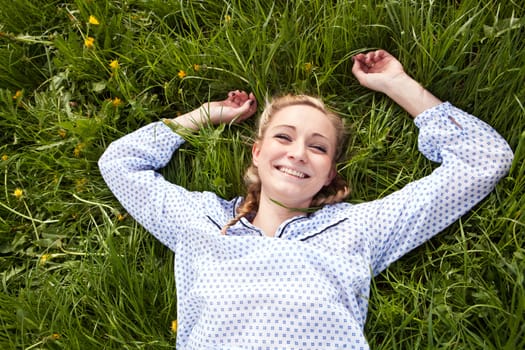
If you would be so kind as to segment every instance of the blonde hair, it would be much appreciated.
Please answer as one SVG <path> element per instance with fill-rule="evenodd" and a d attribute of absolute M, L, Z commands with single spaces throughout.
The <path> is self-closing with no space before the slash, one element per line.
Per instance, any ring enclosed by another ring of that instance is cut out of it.
<path fill-rule="evenodd" d="M 255 139 L 255 143 L 262 140 L 273 116 L 279 111 L 289 106 L 304 105 L 312 107 L 322 112 L 330 121 L 336 131 L 336 151 L 334 157 L 334 163 L 341 160 L 345 144 L 346 132 L 343 121 L 339 115 L 328 109 L 322 101 L 318 98 L 306 95 L 295 95 L 290 94 L 278 97 L 269 102 L 267 99 L 265 107 L 259 119 Z M 229 227 L 233 226 L 243 217 L 250 215 L 255 215 L 258 209 L 261 190 L 261 183 L 257 167 L 251 164 L 247 169 L 244 175 L 244 180 L 246 188 L 246 195 L 243 201 L 237 209 L 237 215 L 224 226 L 221 231 L 224 235 Z M 350 190 L 346 180 L 339 174 L 336 175 L 330 184 L 324 187 L 313 197 L 311 206 L 314 207 L 341 202 L 350 194 Z"/>

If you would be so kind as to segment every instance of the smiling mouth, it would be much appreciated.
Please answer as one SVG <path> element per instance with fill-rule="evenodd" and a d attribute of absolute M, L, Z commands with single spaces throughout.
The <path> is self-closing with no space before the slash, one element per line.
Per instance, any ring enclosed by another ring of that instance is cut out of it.
<path fill-rule="evenodd" d="M 306 174 L 296 170 L 284 167 L 277 167 L 277 169 L 281 172 L 294 177 L 304 179 L 302 178 L 307 178 L 310 177 Z"/>

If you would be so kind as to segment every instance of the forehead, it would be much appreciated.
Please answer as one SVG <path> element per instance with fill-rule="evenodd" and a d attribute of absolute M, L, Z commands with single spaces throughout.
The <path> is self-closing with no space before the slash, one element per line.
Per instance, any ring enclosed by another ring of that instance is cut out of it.
<path fill-rule="evenodd" d="M 328 134 L 327 136 L 335 135 L 335 127 L 325 113 L 315 107 L 301 104 L 302 105 L 295 105 L 287 106 L 274 113 L 269 123 L 269 127 L 290 126 L 297 128 L 308 130 L 312 129 L 321 132 Z"/>

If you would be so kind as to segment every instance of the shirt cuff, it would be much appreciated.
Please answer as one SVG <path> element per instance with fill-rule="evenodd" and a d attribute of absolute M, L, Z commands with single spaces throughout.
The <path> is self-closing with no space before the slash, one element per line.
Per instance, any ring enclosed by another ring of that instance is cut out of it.
<path fill-rule="evenodd" d="M 447 101 L 426 110 L 421 113 L 415 117 L 414 122 L 417 127 L 420 128 L 428 123 L 432 119 L 439 115 L 447 115 L 453 113 L 457 108 Z"/>

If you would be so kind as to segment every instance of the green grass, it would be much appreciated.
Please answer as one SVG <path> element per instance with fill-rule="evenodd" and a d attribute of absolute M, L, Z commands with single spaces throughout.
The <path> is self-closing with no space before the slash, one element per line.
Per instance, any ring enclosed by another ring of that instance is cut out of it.
<path fill-rule="evenodd" d="M 345 117 L 352 131 L 347 159 L 339 167 L 352 183 L 352 202 L 366 201 L 385 195 L 430 172 L 434 166 L 417 152 L 417 131 L 407 114 L 382 95 L 361 88 L 351 74 L 352 54 L 374 48 L 385 48 L 398 56 L 408 72 L 442 99 L 447 100 L 490 123 L 508 140 L 517 155 L 510 173 L 484 201 L 440 235 L 401 259 L 374 280 L 366 331 L 372 349 L 525 349 L 525 161 L 525 6 L 518 1 L 474 0 L 304 1 L 160 1 L 58 1 L 0 0 L 0 164 L 3 186 L 0 196 L 0 349 L 158 349 L 175 347 L 175 335 L 170 328 L 177 315 L 172 255 L 128 216 L 102 181 L 95 162 L 111 141 L 152 121 L 190 110 L 208 99 L 223 97 L 228 90 L 238 88 L 253 91 L 259 100 L 280 92 L 304 92 L 321 96 Z M 179 170 L 176 174 L 170 164 L 165 170 L 166 177 L 191 189 L 212 190 L 227 198 L 243 193 L 241 174 L 249 161 L 247 144 L 253 124 L 252 120 L 240 126 L 205 129 L 191 138 L 172 160 Z M 95 39 L 93 49 L 83 46 L 87 36 Z M 99 25 L 87 24 L 91 14 L 101 21 Z M 121 64 L 117 70 L 108 66 L 113 59 Z M 14 196 L 16 188 L 24 191 L 21 197 Z M 182 69 L 187 75 L 182 79 L 177 75 Z"/>

